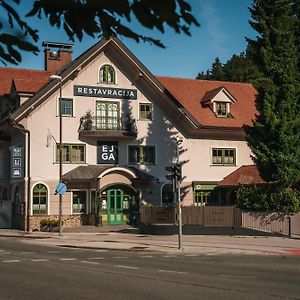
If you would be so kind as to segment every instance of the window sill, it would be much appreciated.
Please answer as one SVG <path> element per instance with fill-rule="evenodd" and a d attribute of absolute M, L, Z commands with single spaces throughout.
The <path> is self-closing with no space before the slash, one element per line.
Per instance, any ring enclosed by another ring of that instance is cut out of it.
<path fill-rule="evenodd" d="M 211 167 L 237 167 L 237 165 L 235 164 L 210 164 Z"/>

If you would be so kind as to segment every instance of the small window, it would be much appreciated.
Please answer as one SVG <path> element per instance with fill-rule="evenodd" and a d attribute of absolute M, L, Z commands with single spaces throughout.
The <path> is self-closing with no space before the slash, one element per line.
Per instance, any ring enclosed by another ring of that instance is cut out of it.
<path fill-rule="evenodd" d="M 63 144 L 62 147 L 62 159 L 63 163 L 85 163 L 85 145 L 81 144 Z M 59 144 L 56 144 L 56 161 L 58 164 L 59 160 Z"/>
<path fill-rule="evenodd" d="M 73 115 L 73 99 L 67 98 L 62 98 L 61 103 L 61 110 L 62 116 L 67 116 L 72 117 Z"/>
<path fill-rule="evenodd" d="M 102 83 L 115 84 L 115 72 L 114 68 L 110 65 L 103 65 L 100 69 L 99 77 L 99 81 Z"/>
<path fill-rule="evenodd" d="M 140 103 L 139 108 L 139 119 L 142 120 L 152 120 L 152 104 L 150 103 Z"/>
<path fill-rule="evenodd" d="M 129 155 L 128 160 L 129 164 L 155 164 L 155 147 L 153 146 L 129 146 Z"/>
<path fill-rule="evenodd" d="M 86 191 L 73 191 L 72 208 L 73 214 L 85 214 L 86 212 L 86 195 L 87 195 Z"/>
<path fill-rule="evenodd" d="M 215 111 L 217 116 L 220 117 L 228 117 L 227 104 L 226 102 L 216 102 L 216 111 Z"/>
<path fill-rule="evenodd" d="M 37 184 L 33 189 L 33 203 L 32 207 L 33 213 L 34 215 L 41 214 L 47 214 L 48 193 L 47 187 L 45 185 L 41 184 Z"/>
<path fill-rule="evenodd" d="M 215 165 L 235 165 L 236 161 L 235 149 L 212 149 L 212 164 Z"/>
<path fill-rule="evenodd" d="M 194 192 L 194 205 L 197 206 L 203 206 L 207 205 L 211 194 L 211 191 L 203 190 L 198 190 Z"/>

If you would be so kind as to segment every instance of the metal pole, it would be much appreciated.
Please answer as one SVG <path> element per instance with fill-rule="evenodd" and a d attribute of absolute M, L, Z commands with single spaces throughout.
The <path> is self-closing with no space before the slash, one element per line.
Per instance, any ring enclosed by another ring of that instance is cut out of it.
<path fill-rule="evenodd" d="M 61 112 L 62 106 L 62 78 L 60 78 L 60 88 L 59 107 L 59 183 L 63 182 L 62 181 L 62 144 L 62 110 Z M 59 194 L 59 236 L 62 236 L 62 194 Z"/>
<path fill-rule="evenodd" d="M 182 221 L 181 202 L 180 182 L 180 181 L 181 180 L 176 179 L 177 185 L 177 193 L 178 211 L 178 249 L 183 249 L 182 242 Z M 177 152 L 177 164 L 179 164 L 179 141 L 177 141 L 176 154 Z"/>

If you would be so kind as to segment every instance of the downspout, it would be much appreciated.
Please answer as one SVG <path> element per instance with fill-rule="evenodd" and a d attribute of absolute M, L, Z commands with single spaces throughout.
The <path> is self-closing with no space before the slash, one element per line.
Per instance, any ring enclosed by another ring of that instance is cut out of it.
<path fill-rule="evenodd" d="M 30 132 L 29 130 L 22 127 L 18 124 L 14 120 L 9 118 L 9 122 L 12 126 L 12 127 L 17 129 L 21 131 L 25 136 L 27 138 L 25 142 L 25 151 L 27 155 L 27 159 L 25 162 L 25 178 L 24 178 L 27 183 L 27 194 L 25 195 L 26 199 L 25 204 L 25 217 L 26 221 L 25 226 L 25 230 L 26 232 L 30 232 L 30 224 L 31 202 L 30 191 L 31 187 L 30 166 L 30 148 L 31 150 L 30 144 L 30 140 L 31 140 L 30 136 Z"/>

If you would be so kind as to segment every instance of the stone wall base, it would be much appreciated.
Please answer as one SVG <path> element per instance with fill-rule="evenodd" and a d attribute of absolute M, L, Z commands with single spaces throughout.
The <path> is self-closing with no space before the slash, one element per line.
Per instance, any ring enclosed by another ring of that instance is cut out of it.
<path fill-rule="evenodd" d="M 66 215 L 62 216 L 63 228 L 69 227 L 76 227 L 84 225 L 95 225 L 95 215 L 91 214 L 89 215 Z M 39 231 L 40 229 L 40 221 L 43 220 L 59 220 L 59 216 L 57 215 L 40 215 L 38 216 L 31 216 L 30 219 L 30 231 Z"/>

